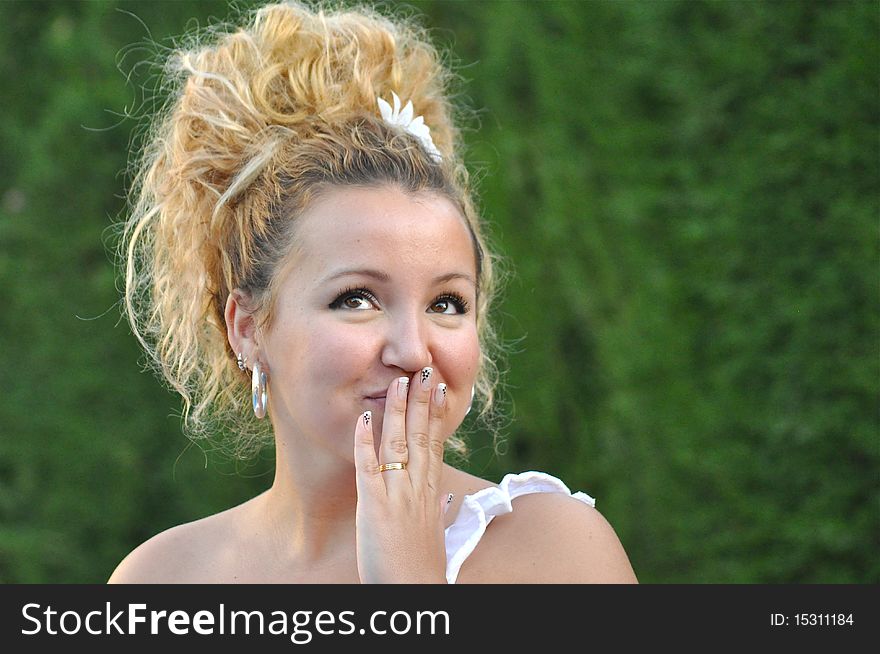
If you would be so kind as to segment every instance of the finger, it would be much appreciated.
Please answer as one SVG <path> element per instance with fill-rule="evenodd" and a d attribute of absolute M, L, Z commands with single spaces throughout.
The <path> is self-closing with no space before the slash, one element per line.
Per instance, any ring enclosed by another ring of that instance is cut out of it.
<path fill-rule="evenodd" d="M 429 463 L 429 416 L 431 408 L 431 397 L 433 386 L 433 368 L 425 367 L 412 380 L 408 401 L 406 416 L 406 436 L 409 453 L 409 463 L 408 468 L 414 489 L 423 489 L 427 479 Z"/>
<path fill-rule="evenodd" d="M 426 486 L 434 496 L 438 493 L 442 476 L 444 448 L 447 435 L 445 431 L 445 420 L 448 405 L 447 398 L 447 385 L 440 383 L 431 394 L 431 406 L 429 424 L 428 467 L 427 471 Z"/>
<path fill-rule="evenodd" d="M 405 420 L 407 409 L 407 394 L 410 380 L 406 377 L 402 377 L 390 383 L 386 396 L 386 402 L 382 430 L 382 436 L 379 451 L 379 464 L 400 463 L 409 464 L 409 457 L 406 436 L 406 429 Z M 409 485 L 409 478 L 407 470 L 388 470 L 381 473 L 389 493 Z"/>
<path fill-rule="evenodd" d="M 354 453 L 356 473 L 356 485 L 359 498 L 371 497 L 377 494 L 384 494 L 384 488 L 383 481 L 378 469 L 378 462 L 376 457 L 372 427 L 372 415 L 371 411 L 366 411 L 358 417 L 355 429 L 354 445 L 355 449 Z"/>

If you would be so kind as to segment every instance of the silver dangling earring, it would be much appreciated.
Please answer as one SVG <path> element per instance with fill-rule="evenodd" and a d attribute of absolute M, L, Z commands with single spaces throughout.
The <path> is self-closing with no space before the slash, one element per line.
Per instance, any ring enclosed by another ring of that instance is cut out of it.
<path fill-rule="evenodd" d="M 267 390 L 267 375 L 262 369 L 260 362 L 256 361 L 253 366 L 252 381 L 252 401 L 254 414 L 259 420 L 265 417 L 268 403 Z"/>
<path fill-rule="evenodd" d="M 475 386 L 472 386 L 471 399 L 466 411 L 465 416 L 467 416 L 470 412 L 472 408 L 473 402 L 475 395 Z"/>

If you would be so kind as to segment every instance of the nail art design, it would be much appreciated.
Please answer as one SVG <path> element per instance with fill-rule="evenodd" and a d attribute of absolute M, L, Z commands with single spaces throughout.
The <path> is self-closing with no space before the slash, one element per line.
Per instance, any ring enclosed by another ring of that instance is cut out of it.
<path fill-rule="evenodd" d="M 447 394 L 447 388 L 445 383 L 439 383 L 437 387 L 437 395 L 435 396 L 435 400 L 439 406 L 444 406 L 446 402 Z"/>
<path fill-rule="evenodd" d="M 369 426 L 371 419 L 371 411 L 368 410 L 363 413 L 363 420 L 365 427 L 369 427 Z"/>
<path fill-rule="evenodd" d="M 424 367 L 421 372 L 421 383 L 423 388 L 427 389 L 433 371 L 431 367 Z"/>
<path fill-rule="evenodd" d="M 406 398 L 408 390 L 409 378 L 407 377 L 400 377 L 398 380 L 398 394 L 400 398 Z"/>

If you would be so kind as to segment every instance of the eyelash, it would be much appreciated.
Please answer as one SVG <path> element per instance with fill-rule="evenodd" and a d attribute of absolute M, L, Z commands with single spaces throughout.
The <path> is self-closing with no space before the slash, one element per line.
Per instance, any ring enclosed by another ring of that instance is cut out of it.
<path fill-rule="evenodd" d="M 377 303 L 378 301 L 375 295 L 368 289 L 364 287 L 349 287 L 342 292 L 338 296 L 329 306 L 332 309 L 341 309 L 344 301 L 350 297 L 355 296 L 359 296 L 373 303 Z M 432 305 L 442 301 L 446 301 L 452 303 L 461 315 L 468 313 L 470 309 L 469 304 L 459 293 L 453 292 L 447 292 L 434 299 Z"/>

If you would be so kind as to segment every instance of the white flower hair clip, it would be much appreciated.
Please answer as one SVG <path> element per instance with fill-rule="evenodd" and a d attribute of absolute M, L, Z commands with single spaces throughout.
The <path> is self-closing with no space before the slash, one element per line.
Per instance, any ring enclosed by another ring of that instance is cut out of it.
<path fill-rule="evenodd" d="M 393 110 L 389 103 L 380 97 L 377 98 L 381 115 L 386 123 L 402 127 L 408 132 L 420 140 L 425 148 L 438 163 L 442 160 L 441 154 L 436 148 L 430 135 L 430 129 L 425 123 L 422 115 L 413 118 L 414 109 L 410 99 L 401 111 L 401 99 L 392 91 L 394 105 Z"/>

